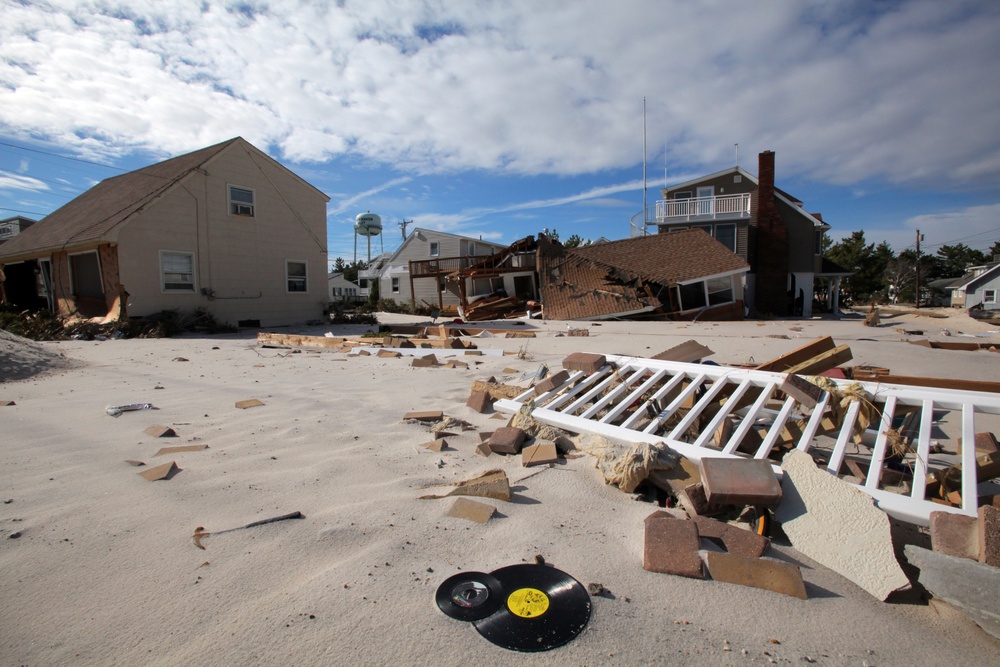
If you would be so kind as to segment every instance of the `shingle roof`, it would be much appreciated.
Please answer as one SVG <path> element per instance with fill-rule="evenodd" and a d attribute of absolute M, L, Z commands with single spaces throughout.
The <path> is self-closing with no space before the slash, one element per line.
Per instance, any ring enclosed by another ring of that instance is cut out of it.
<path fill-rule="evenodd" d="M 691 229 L 678 232 L 651 235 L 574 248 L 567 252 L 635 275 L 665 285 L 674 285 L 710 276 L 750 269 L 749 265 L 719 242 L 700 229 Z"/>
<path fill-rule="evenodd" d="M 0 247 L 0 259 L 50 249 L 54 249 L 99 240 L 134 213 L 140 210 L 194 170 L 200 167 L 241 138 L 237 137 L 230 140 L 114 177 L 106 179 L 33 225 Z"/>

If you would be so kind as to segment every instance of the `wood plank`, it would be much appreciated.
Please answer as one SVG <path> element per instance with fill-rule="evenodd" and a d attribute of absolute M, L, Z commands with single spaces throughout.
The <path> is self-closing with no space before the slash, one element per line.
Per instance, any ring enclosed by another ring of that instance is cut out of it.
<path fill-rule="evenodd" d="M 257 341 L 262 344 L 281 345 L 292 347 L 337 348 L 339 348 L 345 342 L 345 338 L 339 337 L 310 336 L 282 334 L 263 332 L 257 333 Z"/>
<path fill-rule="evenodd" d="M 835 348 L 835 344 L 831 336 L 825 336 L 803 346 L 786 354 L 756 366 L 754 370 L 777 372 L 788 372 L 790 368 Z"/>
<path fill-rule="evenodd" d="M 882 383 L 942 389 L 951 389 L 961 391 L 974 391 L 992 393 L 1000 393 L 1000 382 L 993 382 L 958 379 L 889 375 L 879 375 L 870 378 L 863 374 L 859 376 L 856 371 L 852 379 Z"/>
<path fill-rule="evenodd" d="M 809 375 L 816 375 L 845 363 L 853 358 L 850 348 L 847 344 L 843 344 L 831 350 L 829 350 L 789 368 L 786 372 L 790 374 Z"/>

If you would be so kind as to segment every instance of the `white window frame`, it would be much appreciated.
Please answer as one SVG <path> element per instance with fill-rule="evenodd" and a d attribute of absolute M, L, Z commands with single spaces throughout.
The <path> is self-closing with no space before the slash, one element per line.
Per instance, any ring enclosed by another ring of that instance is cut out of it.
<path fill-rule="evenodd" d="M 429 244 L 429 256 L 434 257 L 438 257 L 440 254 L 440 246 L 439 242 L 435 241 L 431 241 Z"/>
<path fill-rule="evenodd" d="M 229 215 L 241 217 L 255 217 L 256 207 L 256 198 L 255 189 L 231 184 L 227 184 L 227 193 L 228 211 Z M 234 200 L 233 195 L 234 190 L 248 192 L 252 200 L 249 205 L 246 202 Z"/>
<path fill-rule="evenodd" d="M 391 277 L 391 293 L 395 293 L 398 294 L 400 290 L 400 279 L 397 277 Z"/>
<path fill-rule="evenodd" d="M 982 304 L 997 304 L 997 289 L 983 289 L 983 297 Z"/>
<path fill-rule="evenodd" d="M 706 301 L 709 307 L 727 304 L 735 301 L 735 292 L 733 289 L 732 276 L 725 276 L 723 277 L 714 277 L 708 278 L 704 281 L 706 293 Z M 721 294 L 728 292 L 728 300 L 713 302 L 713 295 Z M 722 286 L 724 282 L 725 286 Z"/>
<path fill-rule="evenodd" d="M 718 223 L 714 225 L 713 234 L 713 238 L 721 243 L 723 242 L 719 239 L 718 230 L 723 227 L 732 228 L 732 234 L 733 246 L 730 250 L 735 253 L 737 247 L 738 229 L 736 223 Z"/>
<path fill-rule="evenodd" d="M 159 250 L 159 262 L 161 293 L 170 294 L 195 294 L 197 291 L 197 283 L 195 253 L 191 252 L 175 250 Z M 190 289 L 186 288 L 170 287 L 166 278 L 166 274 L 164 264 L 165 255 L 185 256 L 190 259 L 191 276 Z"/>
<path fill-rule="evenodd" d="M 309 289 L 308 282 L 308 264 L 307 260 L 289 259 L 285 259 L 285 285 L 286 293 L 293 294 L 308 294 Z M 291 276 L 289 272 L 289 266 L 292 264 L 301 264 L 304 268 L 304 276 Z M 304 290 L 294 290 L 289 288 L 289 284 L 293 281 L 300 282 L 304 285 Z"/>

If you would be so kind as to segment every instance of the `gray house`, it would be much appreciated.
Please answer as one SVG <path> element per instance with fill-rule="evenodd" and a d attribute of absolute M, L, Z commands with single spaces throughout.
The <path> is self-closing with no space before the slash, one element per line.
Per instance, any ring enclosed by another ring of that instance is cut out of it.
<path fill-rule="evenodd" d="M 320 319 L 327 300 L 326 195 L 240 137 L 236 138 L 103 181 L 0 245 L 1 296 L 5 302 L 29 309 L 47 308 L 57 315 L 111 320 L 169 310 L 190 311 L 202 308 L 224 323 L 268 326 Z"/>
<path fill-rule="evenodd" d="M 951 291 L 951 303 L 952 307 L 976 308 L 991 311 L 1000 310 L 1000 301 L 998 301 L 998 292 L 1000 292 L 1000 262 L 995 262 L 986 265 L 970 267 L 965 275 L 951 283 L 948 287 Z"/>

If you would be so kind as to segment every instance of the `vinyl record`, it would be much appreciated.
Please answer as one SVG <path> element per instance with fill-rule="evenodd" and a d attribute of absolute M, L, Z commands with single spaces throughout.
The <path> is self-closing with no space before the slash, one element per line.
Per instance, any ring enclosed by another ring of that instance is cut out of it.
<path fill-rule="evenodd" d="M 592 605 L 586 589 L 582 584 L 564 572 L 546 565 L 520 564 L 498 569 L 491 573 L 499 582 L 504 593 L 502 606 L 492 614 L 473 623 L 477 631 L 486 639 L 502 647 L 512 650 L 526 652 L 544 651 L 564 645 L 577 636 L 586 626 L 590 618 Z"/>
<path fill-rule="evenodd" d="M 452 618 L 463 621 L 475 621 L 489 616 L 502 607 L 504 600 L 503 590 L 499 581 L 492 575 L 479 572 L 461 572 L 445 580 L 438 588 L 436 594 L 436 602 L 441 611 Z"/>

